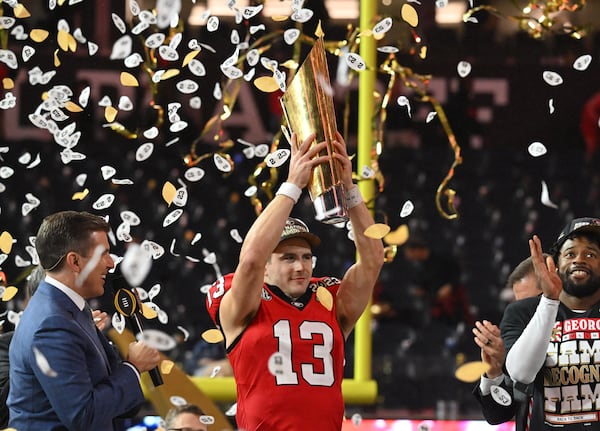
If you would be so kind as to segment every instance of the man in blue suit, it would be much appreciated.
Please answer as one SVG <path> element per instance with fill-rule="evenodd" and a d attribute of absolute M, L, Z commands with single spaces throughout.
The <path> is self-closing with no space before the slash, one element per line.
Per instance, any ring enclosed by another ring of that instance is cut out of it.
<path fill-rule="evenodd" d="M 9 426 L 20 431 L 37 430 L 114 430 L 113 420 L 140 405 L 144 399 L 140 384 L 139 373 L 155 368 L 160 360 L 159 353 L 141 342 L 130 343 L 127 361 L 122 361 L 107 340 L 95 327 L 86 300 L 103 295 L 107 272 L 115 266 L 109 252 L 108 233 L 111 227 L 100 217 L 85 212 L 63 211 L 46 217 L 39 229 L 36 239 L 36 248 L 46 276 L 31 299 L 21 318 L 12 340 L 9 354 L 10 362 L 10 390 L 8 398 L 10 417 Z"/>

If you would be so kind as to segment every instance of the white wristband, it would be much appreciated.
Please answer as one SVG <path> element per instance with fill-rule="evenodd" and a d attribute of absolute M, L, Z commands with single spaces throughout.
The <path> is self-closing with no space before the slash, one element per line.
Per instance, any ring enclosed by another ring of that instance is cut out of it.
<path fill-rule="evenodd" d="M 347 190 L 345 195 L 346 199 L 347 208 L 350 209 L 355 207 L 363 203 L 363 199 L 360 190 L 357 185 L 352 188 Z"/>
<path fill-rule="evenodd" d="M 297 203 L 302 193 L 302 189 L 296 185 L 292 183 L 288 182 L 283 182 L 276 193 L 276 195 L 283 195 L 288 197 L 294 201 L 294 203 Z"/>

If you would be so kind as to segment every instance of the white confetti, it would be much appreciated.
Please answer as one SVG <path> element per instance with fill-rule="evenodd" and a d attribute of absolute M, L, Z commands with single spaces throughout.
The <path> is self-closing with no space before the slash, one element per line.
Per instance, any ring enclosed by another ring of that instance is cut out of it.
<path fill-rule="evenodd" d="M 373 27 L 372 31 L 374 35 L 382 35 L 386 33 L 391 29 L 393 22 L 392 18 L 391 17 L 387 17 L 380 21 Z"/>
<path fill-rule="evenodd" d="M 154 148 L 154 144 L 149 142 L 143 144 L 137 149 L 136 154 L 136 160 L 139 162 L 146 160 L 152 155 Z"/>
<path fill-rule="evenodd" d="M 178 220 L 179 218 L 183 213 L 183 209 L 177 209 L 167 214 L 163 222 L 163 227 L 169 226 L 171 224 Z"/>
<path fill-rule="evenodd" d="M 426 119 L 426 123 L 428 123 L 432 121 L 437 115 L 437 112 L 433 111 L 432 111 L 428 113 Z"/>
<path fill-rule="evenodd" d="M 58 375 L 51 367 L 46 358 L 39 349 L 38 350 L 34 345 L 33 350 L 37 367 L 41 370 L 44 375 L 54 378 Z"/>
<path fill-rule="evenodd" d="M 557 86 L 562 84 L 563 83 L 563 79 L 558 73 L 551 71 L 544 71 L 542 76 L 544 80 L 548 85 L 553 86 Z"/>
<path fill-rule="evenodd" d="M 382 46 L 377 48 L 377 49 L 379 52 L 388 53 L 395 53 L 399 52 L 399 48 L 393 46 L 385 45 L 387 46 Z"/>
<path fill-rule="evenodd" d="M 237 403 L 234 403 L 225 413 L 226 416 L 230 416 L 231 417 L 236 416 L 237 412 Z"/>
<path fill-rule="evenodd" d="M 219 366 L 215 366 L 211 372 L 210 377 L 211 378 L 212 378 L 216 377 L 221 370 L 221 367 Z"/>
<path fill-rule="evenodd" d="M 200 423 L 201 423 L 205 425 L 211 425 L 215 423 L 215 420 L 213 416 L 207 415 L 201 415 L 199 418 Z M 215 377 L 213 376 L 212 376 L 212 372 L 210 377 Z"/>
<path fill-rule="evenodd" d="M 362 416 L 358 413 L 356 413 L 352 415 L 351 420 L 354 426 L 359 427 L 362 421 Z"/>
<path fill-rule="evenodd" d="M 532 142 L 528 147 L 528 151 L 531 156 L 535 157 L 539 157 L 547 153 L 547 149 L 543 143 L 539 142 Z"/>
<path fill-rule="evenodd" d="M 366 69 L 366 66 L 364 61 L 361 56 L 355 53 L 348 53 L 344 56 L 345 58 L 346 64 L 352 69 L 356 71 L 362 71 Z"/>
<path fill-rule="evenodd" d="M 174 197 L 172 201 L 173 204 L 179 207 L 183 207 L 186 205 L 188 198 L 188 192 L 186 188 L 184 187 L 180 187 L 182 188 L 177 189 Z"/>
<path fill-rule="evenodd" d="M 287 161 L 291 154 L 291 151 L 287 149 L 278 149 L 273 153 L 269 154 L 265 159 L 266 165 L 269 167 L 278 167 L 282 165 Z"/>
<path fill-rule="evenodd" d="M 201 233 L 196 233 L 194 236 L 194 237 L 191 242 L 191 245 L 194 245 L 201 239 L 202 235 Z"/>
<path fill-rule="evenodd" d="M 400 106 L 406 107 L 409 118 L 411 118 L 411 107 L 409 99 L 405 96 L 399 96 L 397 100 L 397 104 Z"/>
<path fill-rule="evenodd" d="M 98 198 L 93 204 L 92 207 L 97 210 L 103 210 L 109 208 L 115 200 L 115 196 L 112 194 L 104 194 Z"/>
<path fill-rule="evenodd" d="M 585 71 L 589 66 L 592 60 L 592 59 L 591 55 L 582 55 L 575 60 L 573 64 L 573 68 L 578 71 Z"/>
<path fill-rule="evenodd" d="M 151 269 L 152 263 L 151 255 L 140 245 L 136 243 L 130 243 L 127 248 L 120 265 L 121 271 L 128 284 L 135 287 L 140 286 L 145 279 Z"/>
<path fill-rule="evenodd" d="M 181 331 L 183 333 L 184 337 L 183 342 L 187 341 L 189 337 L 189 331 L 185 329 L 185 328 L 181 326 L 177 326 L 177 329 Z"/>
<path fill-rule="evenodd" d="M 244 196 L 249 198 L 250 197 L 255 196 L 258 190 L 258 187 L 255 185 L 250 185 L 244 192 Z"/>
<path fill-rule="evenodd" d="M 190 80 L 192 79 L 186 79 L 181 81 L 176 84 L 176 88 L 182 93 L 185 94 L 189 94 L 193 93 L 198 90 L 199 86 L 197 82 Z"/>
<path fill-rule="evenodd" d="M 541 202 L 544 205 L 551 208 L 557 209 L 558 207 L 557 205 L 553 203 L 550 199 L 548 187 L 545 181 L 542 180 Z"/>
<path fill-rule="evenodd" d="M 131 36 L 127 35 L 124 35 L 116 41 L 113 45 L 111 54 L 109 58 L 112 60 L 119 59 L 125 59 L 131 54 L 133 43 Z"/>
<path fill-rule="evenodd" d="M 217 153 L 216 152 L 213 156 L 213 160 L 218 170 L 222 172 L 230 172 L 233 168 L 229 161 L 224 157 L 221 155 Z"/>
<path fill-rule="evenodd" d="M 138 215 L 133 212 L 134 211 L 125 210 L 120 213 L 120 216 L 122 220 L 132 226 L 136 226 L 140 224 L 141 221 Z"/>
<path fill-rule="evenodd" d="M 126 323 L 124 317 L 119 313 L 115 312 L 112 317 L 111 321 L 112 325 L 119 334 L 122 334 L 125 328 Z"/>
<path fill-rule="evenodd" d="M 237 229 L 231 229 L 230 231 L 230 235 L 236 242 L 241 244 L 243 241 L 243 240 Z"/>
<path fill-rule="evenodd" d="M 198 167 L 192 167 L 188 169 L 187 169 L 185 173 L 184 174 L 185 179 L 191 182 L 196 182 L 200 180 L 204 177 L 205 173 L 206 172 L 202 169 Z"/>
<path fill-rule="evenodd" d="M 170 403 L 175 406 L 183 406 L 183 405 L 187 404 L 187 400 L 180 396 L 171 396 L 169 399 Z"/>
<path fill-rule="evenodd" d="M 165 252 L 165 249 L 159 244 L 153 241 L 149 240 L 144 240 L 141 244 L 141 246 L 146 252 L 150 254 L 154 261 L 155 260 L 156 260 L 163 256 Z"/>
<path fill-rule="evenodd" d="M 287 29 L 284 33 L 284 39 L 285 43 L 289 45 L 293 45 L 301 34 L 300 30 L 295 28 L 290 28 L 292 29 Z"/>
<path fill-rule="evenodd" d="M 411 200 L 407 200 L 403 205 L 399 216 L 403 218 L 406 217 L 412 213 L 414 209 L 414 205 Z"/>
<path fill-rule="evenodd" d="M 457 71 L 460 77 L 463 78 L 467 77 L 470 74 L 472 67 L 470 63 L 466 61 L 460 61 L 457 66 Z"/>

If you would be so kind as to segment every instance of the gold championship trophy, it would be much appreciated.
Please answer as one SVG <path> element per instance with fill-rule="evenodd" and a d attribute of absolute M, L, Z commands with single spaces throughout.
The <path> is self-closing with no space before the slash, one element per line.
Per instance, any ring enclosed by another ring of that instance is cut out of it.
<path fill-rule="evenodd" d="M 337 128 L 335 114 L 323 41 L 320 36 L 316 42 L 305 61 L 299 69 L 280 100 L 287 123 L 290 132 L 296 133 L 298 146 L 311 133 L 316 133 L 314 144 L 325 141 L 327 145 L 326 151 L 321 152 L 319 156 L 326 155 L 330 156 L 329 161 L 316 166 L 313 170 L 308 185 L 309 194 L 314 205 L 317 220 L 324 223 L 333 224 L 348 221 L 344 188 L 339 175 L 341 168 L 336 160 L 332 157 L 333 149 L 333 142 Z"/>

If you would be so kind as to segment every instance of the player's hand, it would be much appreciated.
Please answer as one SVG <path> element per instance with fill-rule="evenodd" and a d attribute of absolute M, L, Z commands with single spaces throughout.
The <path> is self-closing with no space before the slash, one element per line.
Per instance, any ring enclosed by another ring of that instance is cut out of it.
<path fill-rule="evenodd" d="M 336 131 L 335 139 L 333 142 L 333 147 L 334 151 L 333 156 L 339 163 L 338 165 L 341 169 L 340 175 L 342 182 L 347 189 L 353 187 L 353 175 L 352 162 L 349 157 L 344 139 L 340 133 Z"/>
<path fill-rule="evenodd" d="M 319 152 L 326 150 L 326 143 L 322 142 L 317 144 L 313 144 L 316 134 L 312 133 L 301 143 L 298 146 L 297 135 L 292 133 L 291 155 L 287 182 L 293 183 L 302 189 L 307 185 L 311 175 L 312 170 L 315 166 L 328 161 L 329 157 L 327 155 L 319 156 Z"/>
<path fill-rule="evenodd" d="M 536 277 L 544 295 L 548 298 L 556 300 L 559 299 L 559 296 L 562 291 L 562 283 L 555 264 L 553 258 L 549 256 L 545 259 L 542 251 L 541 242 L 538 236 L 534 235 L 532 239 L 529 240 L 529 246 Z"/>

